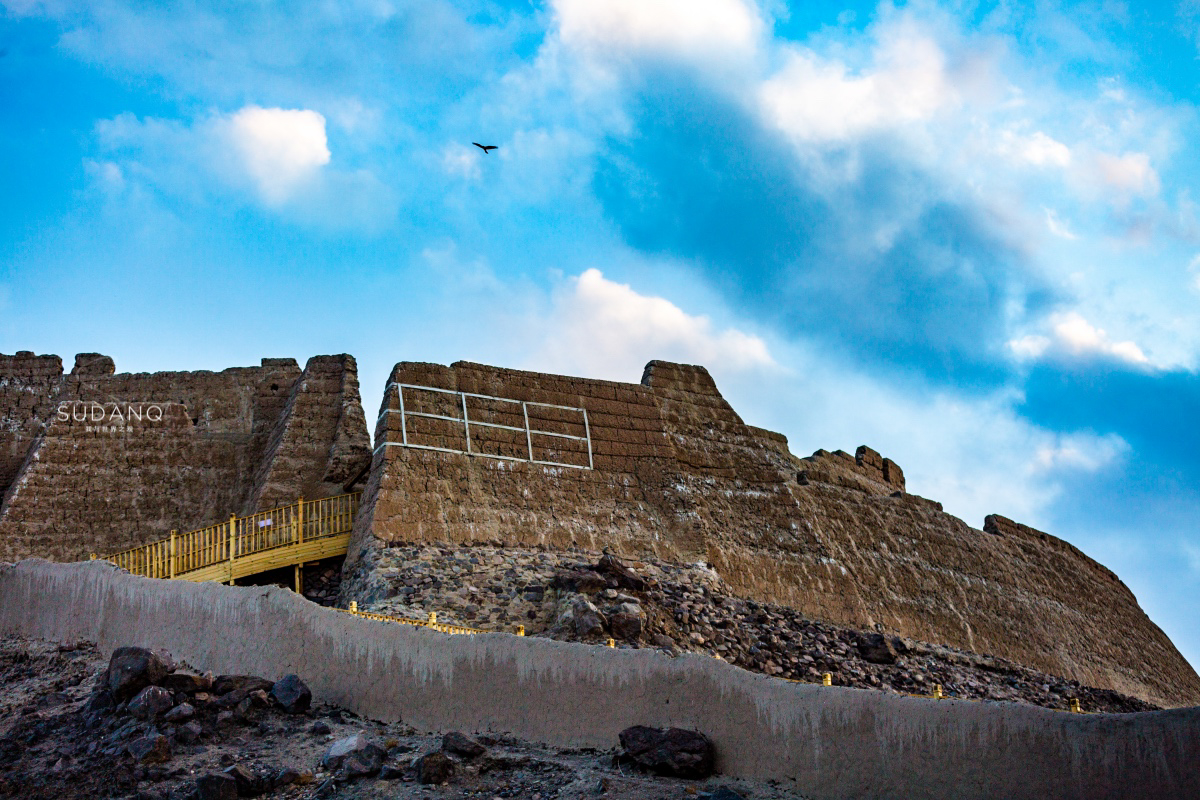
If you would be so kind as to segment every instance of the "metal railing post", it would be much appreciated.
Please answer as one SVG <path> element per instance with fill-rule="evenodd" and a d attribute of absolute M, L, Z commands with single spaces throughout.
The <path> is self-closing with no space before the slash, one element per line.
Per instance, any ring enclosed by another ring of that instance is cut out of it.
<path fill-rule="evenodd" d="M 173 529 L 170 532 L 168 548 L 168 579 L 174 579 L 176 570 L 176 541 L 177 531 Z"/>
<path fill-rule="evenodd" d="M 527 441 L 529 461 L 533 462 L 533 455 L 531 435 L 527 406 L 526 402 L 522 401 L 521 405 L 524 419 L 525 430 Z"/>
<path fill-rule="evenodd" d="M 460 392 L 461 403 L 463 414 L 464 429 L 466 441 L 466 452 L 469 456 L 472 454 L 470 436 L 470 431 L 465 393 Z"/>
<path fill-rule="evenodd" d="M 403 393 L 404 385 L 398 385 L 397 388 L 402 431 L 402 441 L 403 445 L 407 446 L 408 442 L 406 425 L 405 412 Z"/>
<path fill-rule="evenodd" d="M 229 585 L 234 585 L 234 569 L 235 547 L 236 541 L 235 537 L 236 533 L 236 515 L 231 514 L 229 525 L 229 550 L 228 555 Z"/>

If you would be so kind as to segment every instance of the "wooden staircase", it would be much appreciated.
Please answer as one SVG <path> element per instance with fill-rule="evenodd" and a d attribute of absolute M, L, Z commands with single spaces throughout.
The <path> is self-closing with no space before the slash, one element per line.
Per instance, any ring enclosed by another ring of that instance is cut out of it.
<path fill-rule="evenodd" d="M 173 531 L 166 539 L 101 557 L 134 574 L 154 578 L 230 582 L 239 578 L 290 566 L 295 567 L 295 590 L 301 592 L 301 565 L 307 562 L 346 554 L 362 492 L 309 501 L 300 499 L 296 503 L 243 517 L 231 516 L 228 521 L 180 534 Z"/>

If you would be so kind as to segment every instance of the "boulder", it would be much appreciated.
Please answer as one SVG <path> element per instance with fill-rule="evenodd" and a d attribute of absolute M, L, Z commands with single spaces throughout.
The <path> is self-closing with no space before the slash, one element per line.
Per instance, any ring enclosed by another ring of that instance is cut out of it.
<path fill-rule="evenodd" d="M 189 694 L 193 694 L 197 692 L 208 692 L 212 687 L 213 681 L 211 675 L 199 675 L 194 673 L 178 671 L 167 675 L 157 683 L 163 687 L 173 692 L 183 692 Z"/>
<path fill-rule="evenodd" d="M 292 767 L 283 767 L 275 776 L 272 781 L 273 788 L 278 788 L 295 784 L 300 782 L 301 778 L 300 771 Z"/>
<path fill-rule="evenodd" d="M 237 795 L 241 797 L 256 797 L 271 789 L 269 780 L 256 774 L 246 766 L 239 764 L 235 764 L 225 769 L 222 773 L 233 778 L 235 783 Z"/>
<path fill-rule="evenodd" d="M 196 794 L 197 800 L 234 800 L 238 797 L 236 780 L 230 776 L 223 774 L 208 774 L 196 779 Z"/>
<path fill-rule="evenodd" d="M 171 748 L 169 739 L 163 735 L 155 733 L 135 739 L 127 745 L 127 751 L 136 761 L 142 764 L 150 764 L 163 763 L 171 759 Z"/>
<path fill-rule="evenodd" d="M 454 762 L 442 752 L 433 752 L 423 756 L 416 761 L 417 777 L 419 783 L 428 785 L 447 783 L 453 778 L 455 770 Z"/>
<path fill-rule="evenodd" d="M 612 577 L 620 588 L 642 591 L 646 589 L 647 583 L 645 579 L 638 575 L 613 554 L 605 553 L 594 568 L 596 572 Z"/>
<path fill-rule="evenodd" d="M 180 743 L 187 744 L 191 744 L 198 741 L 203 732 L 202 726 L 197 721 L 190 721 L 176 728 L 176 738 Z"/>
<path fill-rule="evenodd" d="M 165 714 L 164 718 L 167 722 L 176 723 L 184 722 L 191 719 L 195 714 L 195 710 L 193 706 L 188 703 L 183 703 L 171 709 Z"/>
<path fill-rule="evenodd" d="M 583 595 L 577 595 L 572 601 L 566 613 L 560 619 L 560 623 L 565 621 L 570 629 L 579 639 L 602 635 L 605 629 L 606 619 L 596 606 Z"/>
<path fill-rule="evenodd" d="M 613 636 L 628 641 L 637 641 L 641 636 L 644 625 L 644 614 L 640 606 L 632 603 L 622 603 L 618 608 L 617 612 L 610 617 L 609 622 Z"/>
<path fill-rule="evenodd" d="M 128 710 L 131 715 L 140 719 L 147 720 L 156 719 L 171 710 L 175 704 L 170 692 L 160 686 L 147 686 L 138 693 L 128 704 Z"/>
<path fill-rule="evenodd" d="M 891 641 L 883 635 L 878 633 L 860 634 L 856 642 L 856 646 L 861 657 L 870 663 L 879 664 L 894 664 L 897 657 L 897 652 Z"/>
<path fill-rule="evenodd" d="M 113 652 L 106 672 L 107 678 L 107 687 L 117 702 L 129 699 L 146 687 L 160 682 L 171 670 L 171 665 L 159 654 L 143 647 L 119 647 Z"/>
<path fill-rule="evenodd" d="M 442 751 L 461 756 L 465 758 L 475 758 L 484 754 L 487 750 L 482 744 L 470 737 L 460 732 L 451 732 L 443 735 Z"/>
<path fill-rule="evenodd" d="M 709 738 L 700 732 L 675 728 L 663 730 L 644 726 L 635 726 L 623 730 L 619 735 L 621 744 L 624 749 L 621 759 L 633 763 L 654 774 L 673 777 L 703 779 L 713 774 L 715 760 L 714 748 Z"/>
<path fill-rule="evenodd" d="M 329 771 L 339 771 L 346 777 L 353 777 L 378 774 L 387 751 L 360 733 L 337 741 L 331 744 L 322 758 L 322 766 Z"/>
<path fill-rule="evenodd" d="M 270 695 L 284 711 L 291 714 L 302 713 L 310 708 L 312 696 L 311 692 L 304 682 L 295 674 L 289 674 L 278 681 L 272 686 Z"/>
<path fill-rule="evenodd" d="M 273 686 L 273 682 L 260 677 L 241 675 L 219 675 L 212 681 L 212 692 L 218 696 L 242 689 L 247 693 L 257 690 L 270 691 Z"/>

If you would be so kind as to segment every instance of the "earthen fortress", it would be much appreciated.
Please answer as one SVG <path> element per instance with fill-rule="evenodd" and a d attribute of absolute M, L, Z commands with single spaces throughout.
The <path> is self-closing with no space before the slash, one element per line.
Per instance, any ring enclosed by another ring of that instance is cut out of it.
<path fill-rule="evenodd" d="M 744 424 L 703 368 L 652 361 L 638 385 L 521 372 L 461 362 L 450 366 L 402 362 L 392 371 L 375 425 L 373 455 L 359 398 L 355 362 L 350 356 L 314 357 L 302 371 L 294 360 L 264 360 L 261 366 L 214 373 L 115 374 L 110 358 L 81 355 L 67 376 L 58 357 L 22 353 L 0 359 L 0 556 L 13 559 L 35 554 L 68 561 L 160 538 L 168 530 L 202 526 L 226 516 L 341 492 L 361 481 L 366 488 L 344 570 L 343 595 L 365 602 L 388 593 L 388 576 L 378 568 L 382 551 L 395 544 L 436 542 L 560 550 L 573 548 L 690 563 L 704 560 L 743 597 L 789 605 L 815 618 L 985 652 L 1167 706 L 1200 704 L 1200 679 L 1114 574 L 1059 539 L 993 515 L 978 530 L 943 512 L 940 504 L 907 493 L 901 468 L 869 448 L 794 457 L 783 436 Z M 120 425 L 93 421 L 70 403 L 120 411 Z M 160 406 L 162 418 L 150 421 L 145 404 Z"/>

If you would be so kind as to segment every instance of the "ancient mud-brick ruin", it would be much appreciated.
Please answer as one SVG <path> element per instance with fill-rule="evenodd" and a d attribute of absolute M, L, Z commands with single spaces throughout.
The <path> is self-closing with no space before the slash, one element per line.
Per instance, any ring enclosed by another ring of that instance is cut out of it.
<path fill-rule="evenodd" d="M 703 368 L 652 361 L 638 385 L 515 371 L 462 362 L 449 366 L 403 362 L 393 370 L 376 426 L 374 462 L 345 567 L 344 591 L 363 599 L 388 592 L 387 577 L 376 568 L 382 548 L 408 542 L 486 543 L 513 547 L 611 549 L 624 556 L 707 562 L 744 597 L 790 605 L 812 616 L 861 629 L 871 628 L 1000 656 L 1092 685 L 1107 687 L 1166 706 L 1200 704 L 1200 679 L 1115 575 L 1059 539 L 993 515 L 980 531 L 943 512 L 940 504 L 905 492 L 904 476 L 896 464 L 863 446 L 856 454 L 820 451 L 805 459 L 791 455 L 784 436 L 743 424 Z"/>
<path fill-rule="evenodd" d="M 171 529 L 187 530 L 216 522 L 233 513 L 248 513 L 297 500 L 341 493 L 345 484 L 361 474 L 370 459 L 369 437 L 363 415 L 354 358 L 347 355 L 312 357 L 302 371 L 294 359 L 263 359 L 260 366 L 212 372 L 162 372 L 151 374 L 116 374 L 113 359 L 95 354 L 80 354 L 67 375 L 58 356 L 22 352 L 0 357 L 0 559 L 14 559 L 32 555 L 68 560 L 87 558 L 90 553 L 106 553 L 164 538 Z"/>
<path fill-rule="evenodd" d="M 301 367 L 292 359 L 264 359 L 260 366 L 212 372 L 115 373 L 112 358 L 85 353 L 65 375 L 60 358 L 23 352 L 0 359 L 0 560 L 37 555 L 66 561 L 116 551 L 241 514 L 366 486 L 345 566 L 342 595 L 364 604 L 393 592 L 382 554 L 393 545 L 428 543 L 601 553 L 606 547 L 627 558 L 708 564 L 743 599 L 788 605 L 813 618 L 859 630 L 877 630 L 994 655 L 1095 687 L 1107 687 L 1161 706 L 1200 705 L 1200 679 L 1114 574 L 1060 540 L 994 514 L 978 530 L 943 512 L 940 504 L 908 493 L 900 466 L 869 448 L 793 456 L 784 436 L 743 424 L 703 368 L 652 361 L 638 385 L 556 376 L 463 363 L 448 366 L 402 362 L 392 372 L 376 422 L 373 458 L 352 356 L 317 356 Z"/>

